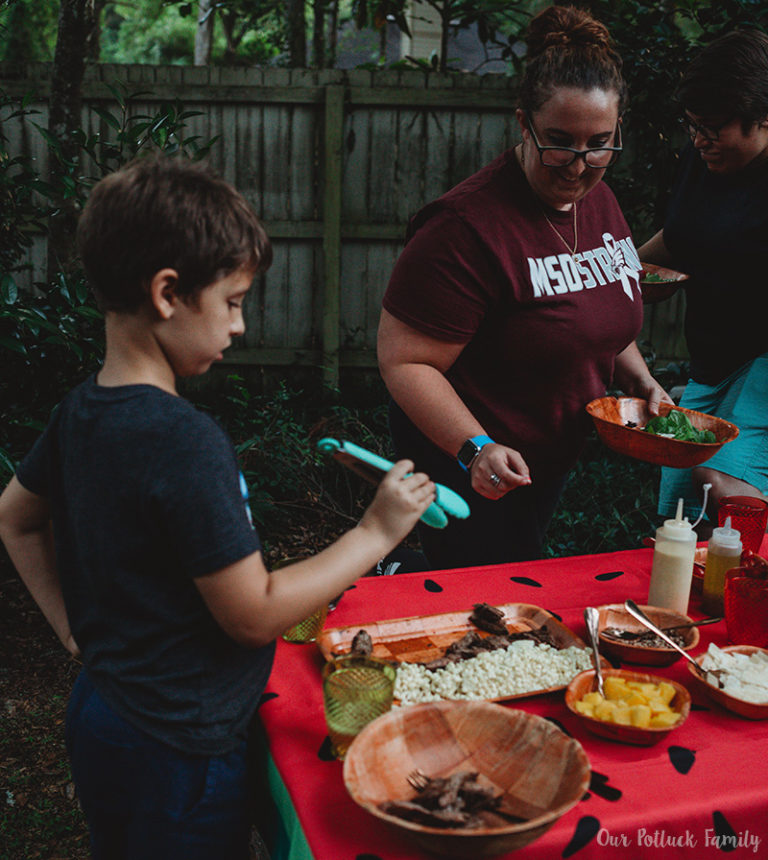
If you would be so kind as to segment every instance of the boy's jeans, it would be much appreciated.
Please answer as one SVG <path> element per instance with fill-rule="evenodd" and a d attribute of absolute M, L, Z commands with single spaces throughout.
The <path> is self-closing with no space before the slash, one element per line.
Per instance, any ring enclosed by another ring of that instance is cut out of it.
<path fill-rule="evenodd" d="M 66 739 L 76 789 L 89 826 L 93 860 L 247 860 L 250 823 L 245 744 L 227 755 L 211 757 L 188 755 L 151 738 L 115 713 L 102 699 L 83 670 L 76 681 L 67 710 Z"/>

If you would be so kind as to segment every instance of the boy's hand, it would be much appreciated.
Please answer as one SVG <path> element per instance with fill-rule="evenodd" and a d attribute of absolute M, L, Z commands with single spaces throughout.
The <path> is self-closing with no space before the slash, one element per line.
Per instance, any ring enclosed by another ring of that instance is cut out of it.
<path fill-rule="evenodd" d="M 81 654 L 80 649 L 73 637 L 71 632 L 67 637 L 64 643 L 65 647 L 72 657 L 76 658 L 80 658 Z"/>
<path fill-rule="evenodd" d="M 396 463 L 385 476 L 378 487 L 375 497 L 361 519 L 360 527 L 377 531 L 389 543 L 394 546 L 407 536 L 426 509 L 435 499 L 436 492 L 434 484 L 425 473 L 408 474 L 415 467 L 411 460 L 401 460 Z"/>

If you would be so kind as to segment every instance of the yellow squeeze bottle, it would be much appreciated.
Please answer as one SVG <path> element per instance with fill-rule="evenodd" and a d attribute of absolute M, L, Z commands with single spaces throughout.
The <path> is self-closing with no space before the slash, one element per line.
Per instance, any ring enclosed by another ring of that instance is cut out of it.
<path fill-rule="evenodd" d="M 708 546 L 703 585 L 703 597 L 702 606 L 703 610 L 711 615 L 722 615 L 724 610 L 723 602 L 725 575 L 728 570 L 739 565 L 742 551 L 742 544 L 739 531 L 731 527 L 731 518 L 727 517 L 724 526 L 715 528 L 709 541 Z"/>

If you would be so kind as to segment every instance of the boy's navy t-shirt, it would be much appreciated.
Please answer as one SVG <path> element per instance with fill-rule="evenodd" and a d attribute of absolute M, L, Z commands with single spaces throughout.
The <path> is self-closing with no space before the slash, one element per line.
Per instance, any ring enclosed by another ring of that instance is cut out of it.
<path fill-rule="evenodd" d="M 261 549 L 252 526 L 233 446 L 224 431 L 209 417 L 193 408 L 186 400 L 149 385 L 100 387 L 93 376 L 65 398 L 37 443 L 20 465 L 16 476 L 25 488 L 50 500 L 58 568 L 72 633 L 81 649 L 85 667 L 98 691 L 117 712 L 153 737 L 187 752 L 214 755 L 233 749 L 242 737 L 271 671 L 275 643 L 253 650 L 238 644 L 219 627 L 201 597 L 192 579 L 215 572 Z"/>

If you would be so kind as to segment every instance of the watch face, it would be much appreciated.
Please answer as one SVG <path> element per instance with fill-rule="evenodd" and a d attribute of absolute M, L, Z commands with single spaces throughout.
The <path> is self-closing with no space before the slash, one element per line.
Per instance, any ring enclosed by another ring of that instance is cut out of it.
<path fill-rule="evenodd" d="M 468 467 L 477 455 L 479 448 L 471 439 L 467 439 L 463 444 L 458 452 L 457 459 L 461 464 Z"/>

